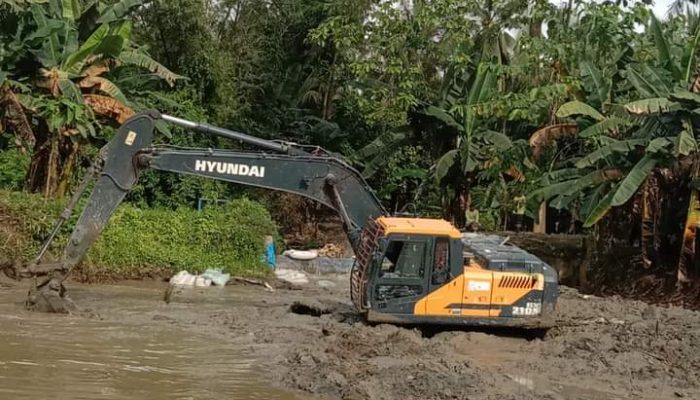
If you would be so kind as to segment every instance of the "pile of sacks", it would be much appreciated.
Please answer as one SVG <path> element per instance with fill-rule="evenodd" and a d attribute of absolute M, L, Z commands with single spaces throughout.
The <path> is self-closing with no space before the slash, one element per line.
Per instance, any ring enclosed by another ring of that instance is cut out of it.
<path fill-rule="evenodd" d="M 308 284 L 309 281 L 306 275 L 302 272 L 297 270 L 289 269 L 283 269 L 277 268 L 274 272 L 276 276 L 279 280 L 285 281 L 292 284 L 299 285 Z"/>
<path fill-rule="evenodd" d="M 220 269 L 207 269 L 205 272 L 199 275 L 191 274 L 187 271 L 180 271 L 170 279 L 170 284 L 177 286 L 202 287 L 208 287 L 213 285 L 220 286 L 225 286 L 230 279 L 230 274 L 224 272 Z"/>

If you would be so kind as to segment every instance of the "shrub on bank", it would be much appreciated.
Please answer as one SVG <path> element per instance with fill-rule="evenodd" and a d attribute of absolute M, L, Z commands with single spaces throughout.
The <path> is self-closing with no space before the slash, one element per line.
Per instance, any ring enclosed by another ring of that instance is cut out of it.
<path fill-rule="evenodd" d="M 239 199 L 219 207 L 212 207 L 201 211 L 185 208 L 175 210 L 154 208 L 140 209 L 127 204 L 121 205 L 96 243 L 92 247 L 79 269 L 83 276 L 96 277 L 104 276 L 128 278 L 137 278 L 157 272 L 187 269 L 191 272 L 202 271 L 207 268 L 221 268 L 230 273 L 241 275 L 261 274 L 266 271 L 261 259 L 264 247 L 264 235 L 276 235 L 276 228 L 265 208 L 258 203 L 245 199 Z M 42 241 L 48 234 L 63 206 L 62 202 L 47 201 L 39 196 L 16 192 L 0 192 L 0 258 L 29 260 L 35 255 Z M 76 212 L 73 220 L 64 227 L 51 250 L 52 255 L 59 255 L 80 212 Z"/>

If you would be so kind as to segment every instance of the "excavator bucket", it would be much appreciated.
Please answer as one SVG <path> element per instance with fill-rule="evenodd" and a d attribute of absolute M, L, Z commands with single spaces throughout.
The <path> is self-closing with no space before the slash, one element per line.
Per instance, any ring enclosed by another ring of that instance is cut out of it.
<path fill-rule="evenodd" d="M 45 286 L 52 285 L 52 280 L 47 280 L 41 285 L 34 287 L 30 290 L 25 304 L 26 308 L 32 311 L 36 311 L 48 313 L 63 313 L 65 314 L 77 312 L 77 307 L 73 301 L 66 295 L 65 287 L 60 283 L 57 288 L 49 288 Z"/>

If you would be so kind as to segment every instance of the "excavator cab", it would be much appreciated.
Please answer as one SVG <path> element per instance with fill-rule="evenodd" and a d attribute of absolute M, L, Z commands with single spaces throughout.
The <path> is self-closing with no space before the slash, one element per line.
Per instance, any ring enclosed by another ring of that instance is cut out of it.
<path fill-rule="evenodd" d="M 360 238 L 360 247 L 352 273 L 351 290 L 353 300 L 358 309 L 366 312 L 368 321 L 398 323 L 433 323 L 479 325 L 518 325 L 539 326 L 555 305 L 558 291 L 556 271 L 534 256 L 514 246 L 506 244 L 501 237 L 484 235 L 462 234 L 446 221 L 437 219 L 381 217 L 367 225 Z"/>

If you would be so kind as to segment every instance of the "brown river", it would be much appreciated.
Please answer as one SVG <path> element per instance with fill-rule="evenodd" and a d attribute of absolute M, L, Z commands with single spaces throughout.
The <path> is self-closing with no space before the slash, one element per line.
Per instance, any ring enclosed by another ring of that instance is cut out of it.
<path fill-rule="evenodd" d="M 617 297 L 585 296 L 571 288 L 562 288 L 557 314 L 557 326 L 541 337 L 532 337 L 522 332 L 450 328 L 425 330 L 387 325 L 369 325 L 363 322 L 350 303 L 348 277 L 309 276 L 312 283 L 296 291 L 286 287 L 271 291 L 255 285 L 175 291 L 169 304 L 163 301 L 165 282 L 123 282 L 118 285 L 68 285 L 69 294 L 87 315 L 66 316 L 29 313 L 22 308 L 29 282 L 0 282 L 0 400 L 29 399 L 51 400 L 96 399 L 304 399 L 409 400 L 641 400 L 700 399 L 700 313 L 676 307 L 659 307 Z"/>
<path fill-rule="evenodd" d="M 266 384 L 264 372 L 252 369 L 253 360 L 245 350 L 232 346 L 220 337 L 208 336 L 206 332 L 192 331 L 153 322 L 153 317 L 139 319 L 140 311 L 154 308 L 161 287 L 100 287 L 100 299 L 109 299 L 109 304 L 99 304 L 98 317 L 92 318 L 31 313 L 24 310 L 22 304 L 27 284 L 23 283 L 10 288 L 0 288 L 0 399 L 52 399 L 56 400 L 101 399 L 277 399 L 300 399 L 298 397 L 273 388 Z M 82 302 L 95 288 L 88 289 L 72 286 L 71 294 Z"/>

